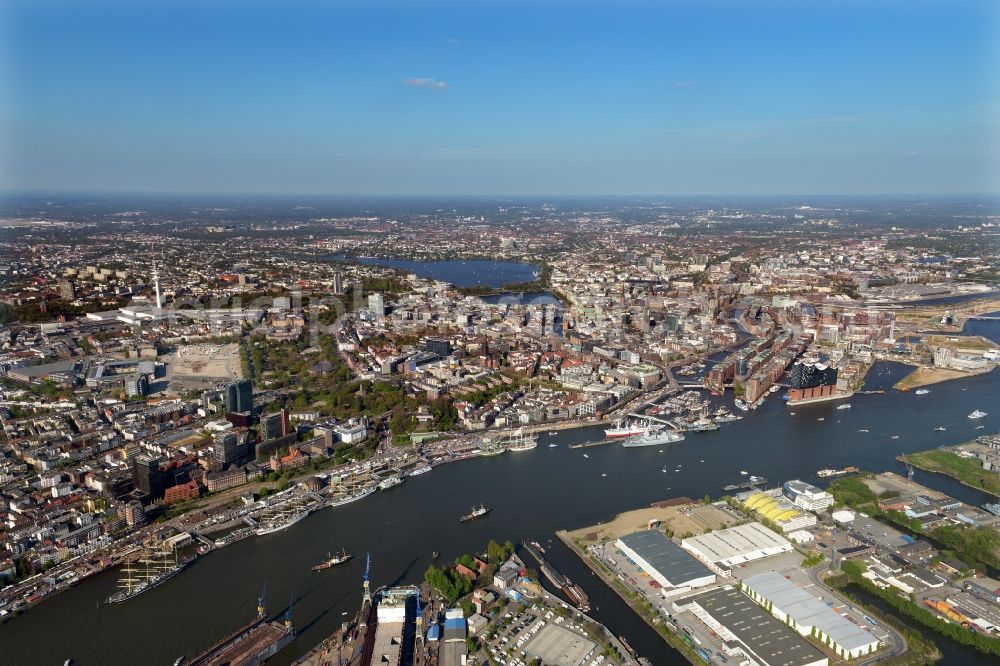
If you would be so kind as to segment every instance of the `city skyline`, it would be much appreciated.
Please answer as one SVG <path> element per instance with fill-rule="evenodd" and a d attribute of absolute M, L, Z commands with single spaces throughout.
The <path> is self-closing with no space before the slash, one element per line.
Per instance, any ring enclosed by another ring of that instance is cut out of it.
<path fill-rule="evenodd" d="M 485 6 L 438 3 L 426 6 L 296 3 L 292 9 L 269 2 L 210 5 L 91 3 L 85 9 L 70 3 L 14 3 L 3 12 L 6 29 L 1 186 L 4 190 L 315 195 L 648 195 L 941 194 L 997 191 L 998 86 L 996 41 L 998 12 L 988 3 L 819 3 L 804 7 L 781 1 L 746 7 L 733 3 L 604 6 L 599 3 Z"/>

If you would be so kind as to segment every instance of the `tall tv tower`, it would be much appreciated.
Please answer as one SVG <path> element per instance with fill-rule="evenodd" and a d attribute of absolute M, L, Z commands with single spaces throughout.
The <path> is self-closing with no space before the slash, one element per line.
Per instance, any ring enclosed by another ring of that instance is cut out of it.
<path fill-rule="evenodd" d="M 153 276 L 155 288 L 156 306 L 157 311 L 162 310 L 162 300 L 160 286 L 159 275 L 157 265 L 154 256 L 153 265 Z"/>

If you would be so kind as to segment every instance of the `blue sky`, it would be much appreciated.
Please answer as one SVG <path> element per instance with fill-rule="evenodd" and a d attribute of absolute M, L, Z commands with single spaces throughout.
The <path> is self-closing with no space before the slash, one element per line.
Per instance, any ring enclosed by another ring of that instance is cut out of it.
<path fill-rule="evenodd" d="M 377 2 L 61 2 L 8 0 L 1 11 L 0 187 L 11 189 L 248 193 L 447 194 L 700 194 L 997 192 L 1000 188 L 998 161 L 1000 130 L 1000 5 L 994 2 L 789 1 L 785 2 Z"/>

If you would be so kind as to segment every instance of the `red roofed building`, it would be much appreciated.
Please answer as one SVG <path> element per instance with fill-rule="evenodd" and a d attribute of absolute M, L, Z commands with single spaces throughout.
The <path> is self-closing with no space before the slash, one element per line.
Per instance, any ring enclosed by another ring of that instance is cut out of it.
<path fill-rule="evenodd" d="M 166 504 L 171 504 L 196 498 L 200 496 L 200 488 L 196 481 L 192 480 L 185 483 L 176 485 L 166 489 L 164 495 L 164 500 Z"/>

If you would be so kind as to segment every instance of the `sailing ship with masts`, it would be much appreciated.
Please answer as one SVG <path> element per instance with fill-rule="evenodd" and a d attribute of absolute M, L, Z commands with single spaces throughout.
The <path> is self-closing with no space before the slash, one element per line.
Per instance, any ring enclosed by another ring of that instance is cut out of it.
<path fill-rule="evenodd" d="M 135 561 L 126 562 L 122 567 L 118 585 L 118 591 L 107 598 L 106 603 L 122 603 L 165 582 L 179 573 L 189 564 L 190 560 L 179 560 L 175 551 L 159 551 L 144 555 Z"/>

